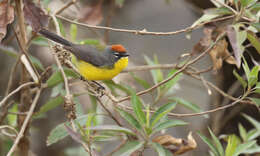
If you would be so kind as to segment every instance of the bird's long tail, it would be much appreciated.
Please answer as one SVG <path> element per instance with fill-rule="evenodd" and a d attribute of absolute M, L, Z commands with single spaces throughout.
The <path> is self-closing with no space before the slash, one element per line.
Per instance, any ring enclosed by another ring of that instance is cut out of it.
<path fill-rule="evenodd" d="M 73 43 L 65 39 L 54 33 L 50 31 L 45 29 L 41 29 L 39 32 L 40 34 L 49 39 L 53 41 L 61 44 L 65 46 L 69 46 L 69 47 L 73 45 Z"/>

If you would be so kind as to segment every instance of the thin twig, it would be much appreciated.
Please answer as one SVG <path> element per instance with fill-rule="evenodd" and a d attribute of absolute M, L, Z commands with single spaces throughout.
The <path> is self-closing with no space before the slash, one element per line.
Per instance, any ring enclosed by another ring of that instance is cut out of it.
<path fill-rule="evenodd" d="M 225 7 L 231 11 L 236 15 L 239 13 L 231 7 L 226 4 L 223 2 L 219 0 L 212 0 L 219 4 Z"/>
<path fill-rule="evenodd" d="M 71 1 L 67 3 L 59 9 L 53 14 L 58 15 L 61 13 L 69 7 L 77 2 L 77 0 L 71 0 Z"/>
<path fill-rule="evenodd" d="M 180 69 L 171 76 L 166 79 L 165 79 L 159 83 L 145 90 L 141 91 L 135 94 L 139 96 L 140 95 L 146 94 L 146 93 L 151 91 L 157 88 L 171 80 L 175 77 L 180 73 L 182 72 L 191 65 L 195 63 L 209 52 L 216 44 L 220 40 L 225 36 L 225 33 L 224 33 L 220 35 L 213 44 L 212 44 L 203 52 L 198 56 L 192 60 L 183 65 Z M 130 96 L 128 96 L 123 98 L 122 98 L 116 101 L 113 102 L 118 103 L 119 103 L 124 101 L 130 99 Z M 112 97 L 111 100 L 113 100 Z"/>
<path fill-rule="evenodd" d="M 13 131 L 14 132 L 15 132 L 16 137 L 18 134 L 17 130 L 13 127 L 8 125 L 2 125 L 1 124 L 0 129 L 9 129 Z"/>
<path fill-rule="evenodd" d="M 175 31 L 169 32 L 150 32 L 145 29 L 141 30 L 137 30 L 121 29 L 109 27 L 101 26 L 96 26 L 88 24 L 86 24 L 74 21 L 75 20 L 71 20 L 59 15 L 56 15 L 56 17 L 57 17 L 68 22 L 73 23 L 77 25 L 83 26 L 89 28 L 105 30 L 120 32 L 131 33 L 137 35 L 174 35 L 185 32 L 188 32 L 201 27 L 206 24 L 219 21 L 230 19 L 234 17 L 234 15 L 223 17 L 211 20 L 212 21 L 202 23 L 195 26 L 190 26 L 186 28 Z"/>
<path fill-rule="evenodd" d="M 136 72 L 149 70 L 162 69 L 170 69 L 177 68 L 177 64 L 159 64 L 155 65 L 149 65 L 137 66 L 129 67 L 121 72 L 121 73 Z"/>
<path fill-rule="evenodd" d="M 38 83 L 32 82 L 28 82 L 26 83 L 25 83 L 21 85 L 13 91 L 11 92 L 6 96 L 5 97 L 0 103 L 0 108 L 3 104 L 4 103 L 12 96 L 16 93 L 20 91 L 22 88 L 37 84 Z"/>
<path fill-rule="evenodd" d="M 96 98 L 97 100 L 103 108 L 104 110 L 105 108 L 105 110 L 114 121 L 120 126 L 122 126 L 122 125 L 118 120 L 116 117 L 114 117 L 113 113 L 107 108 L 106 107 L 103 103 L 99 98 L 99 97 Z"/>
<path fill-rule="evenodd" d="M 41 92 L 41 88 L 40 87 L 36 94 L 34 99 L 30 107 L 28 114 L 25 119 L 21 128 L 18 134 L 18 135 L 15 140 L 14 143 L 8 153 L 7 156 L 11 156 L 14 151 L 16 148 L 20 140 L 24 135 L 24 133 L 29 122 L 31 118 L 34 111 L 36 105 L 40 96 Z"/>
<path fill-rule="evenodd" d="M 196 116 L 203 115 L 216 112 L 217 111 L 219 111 L 233 106 L 237 104 L 243 100 L 243 98 L 236 98 L 239 99 L 229 104 L 224 106 L 218 107 L 217 108 L 205 111 L 196 113 L 170 113 L 166 114 L 169 116 L 178 117 L 185 117 Z M 120 104 L 118 106 L 124 109 L 127 109 L 133 111 L 133 108 L 131 107 Z M 149 110 L 150 113 L 154 113 L 157 111 L 155 110 Z M 142 110 L 145 112 L 148 110 Z"/>

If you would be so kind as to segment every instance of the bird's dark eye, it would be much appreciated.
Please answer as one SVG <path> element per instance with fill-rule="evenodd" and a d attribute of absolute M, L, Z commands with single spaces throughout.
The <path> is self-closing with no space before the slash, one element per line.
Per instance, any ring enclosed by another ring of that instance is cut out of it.
<path fill-rule="evenodd" d="M 130 56 L 126 53 L 113 52 L 115 53 L 112 54 L 118 58 Z"/>

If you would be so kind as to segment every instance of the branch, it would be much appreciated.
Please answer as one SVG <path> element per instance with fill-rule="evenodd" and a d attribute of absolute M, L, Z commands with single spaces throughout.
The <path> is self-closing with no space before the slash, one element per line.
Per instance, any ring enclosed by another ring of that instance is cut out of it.
<path fill-rule="evenodd" d="M 222 33 L 216 40 L 215 42 L 210 45 L 207 49 L 198 56 L 192 60 L 190 61 L 189 61 L 181 67 L 179 67 L 180 69 L 175 73 L 171 76 L 166 79 L 165 79 L 159 83 L 145 90 L 141 91 L 135 94 L 138 95 L 136 96 L 142 95 L 154 90 L 155 89 L 166 83 L 174 78 L 180 73 L 182 72 L 191 65 L 195 63 L 209 52 L 216 44 L 220 40 L 224 37 L 226 33 Z M 118 100 L 115 100 L 115 98 L 110 98 L 113 96 L 108 96 L 113 102 L 118 103 L 128 100 L 132 97 L 129 96 L 125 97 Z M 108 95 L 108 93 L 104 93 L 107 95 Z"/>
<path fill-rule="evenodd" d="M 34 82 L 28 82 L 26 83 L 25 83 L 21 85 L 13 91 L 6 96 L 0 103 L 0 107 L 12 96 L 16 93 L 20 91 L 22 88 L 27 87 L 31 85 L 38 84 Z"/>
<path fill-rule="evenodd" d="M 34 111 L 36 105 L 40 96 L 41 92 L 41 88 L 40 87 L 36 94 L 34 99 L 30 107 L 28 114 L 25 119 L 22 126 L 20 131 L 19 131 L 18 135 L 15 140 L 14 143 L 8 153 L 7 156 L 11 156 L 14 151 L 16 148 L 19 142 L 24 135 L 24 133 L 29 122 Z"/>
<path fill-rule="evenodd" d="M 71 0 L 71 1 L 66 3 L 66 4 L 56 11 L 55 11 L 54 15 L 58 15 L 68 8 L 69 7 L 77 2 L 77 0 Z"/>
<path fill-rule="evenodd" d="M 230 19 L 234 17 L 235 15 L 228 16 L 215 19 L 211 20 L 212 21 L 202 23 L 194 26 L 190 26 L 186 28 L 175 31 L 169 32 L 150 32 L 145 29 L 141 30 L 137 30 L 121 29 L 109 27 L 101 26 L 96 26 L 88 24 L 86 24 L 74 21 L 75 20 L 71 20 L 59 15 L 56 15 L 57 18 L 64 20 L 71 23 L 89 28 L 91 28 L 103 30 L 113 31 L 120 32 L 129 33 L 137 35 L 170 35 L 174 35 L 185 32 L 188 32 L 201 27 L 206 24 L 219 21 Z"/>

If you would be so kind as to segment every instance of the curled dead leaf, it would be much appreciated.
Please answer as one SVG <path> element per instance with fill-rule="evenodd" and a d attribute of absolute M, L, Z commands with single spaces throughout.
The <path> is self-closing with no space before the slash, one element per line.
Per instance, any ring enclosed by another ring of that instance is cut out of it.
<path fill-rule="evenodd" d="M 230 64 L 236 64 L 236 61 L 234 57 L 230 55 L 230 52 L 228 50 L 228 44 L 226 40 L 227 39 L 223 39 L 219 41 L 212 49 L 209 53 L 210 56 L 213 63 L 213 70 L 215 71 L 219 70 L 222 66 L 223 65 L 223 61 L 225 61 Z"/>
<path fill-rule="evenodd" d="M 9 4 L 7 0 L 2 0 L 4 1 L 0 2 L 0 43 L 5 36 L 7 31 L 7 25 L 13 22 L 14 18 L 14 7 Z"/>
<path fill-rule="evenodd" d="M 207 49 L 210 45 L 212 40 L 212 33 L 214 29 L 215 28 L 209 27 L 207 27 L 203 29 L 204 36 L 200 39 L 200 41 L 196 44 L 195 45 L 192 50 L 192 54 L 195 54 L 200 53 Z"/>
<path fill-rule="evenodd" d="M 153 139 L 153 142 L 159 143 L 161 145 L 165 148 L 171 151 L 173 154 L 178 155 L 185 153 L 196 148 L 197 146 L 197 144 L 195 140 L 192 135 L 192 131 L 191 133 L 190 131 L 187 137 L 187 141 L 186 139 L 178 138 L 176 138 L 170 135 L 166 135 L 158 136 Z"/>
<path fill-rule="evenodd" d="M 39 7 L 35 5 L 36 4 L 28 0 L 25 0 L 24 3 L 24 14 L 26 22 L 32 27 L 33 31 L 38 32 L 42 27 L 46 27 L 48 24 L 48 17 L 43 10 Z"/>

